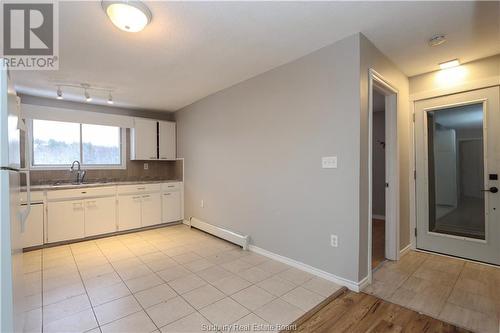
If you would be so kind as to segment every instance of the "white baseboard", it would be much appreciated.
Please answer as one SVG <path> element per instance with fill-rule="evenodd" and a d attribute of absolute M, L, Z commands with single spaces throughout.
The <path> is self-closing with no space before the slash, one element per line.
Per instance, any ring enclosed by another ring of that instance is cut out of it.
<path fill-rule="evenodd" d="M 411 244 L 408 244 L 407 246 L 400 250 L 400 258 L 406 254 L 407 253 L 408 253 L 411 248 Z"/>
<path fill-rule="evenodd" d="M 188 226 L 191 226 L 190 221 L 185 219 L 181 222 L 184 224 Z"/>
<path fill-rule="evenodd" d="M 208 223 L 198 219 L 194 217 L 191 217 L 188 223 L 192 227 L 199 229 L 235 244 L 240 245 L 244 250 L 248 250 L 249 236 L 247 235 L 241 235 L 231 231 Z"/>
<path fill-rule="evenodd" d="M 314 275 L 325 279 L 346 287 L 353 291 L 358 292 L 362 290 L 368 283 L 368 276 L 359 282 L 352 281 L 335 275 L 316 268 L 295 260 L 280 255 L 263 249 L 253 245 L 249 245 L 249 250 L 258 254 L 265 256 L 269 258 L 283 263 Z"/>
<path fill-rule="evenodd" d="M 373 219 L 384 220 L 385 222 L 386 217 L 381 215 L 373 214 L 372 213 L 372 217 Z"/>

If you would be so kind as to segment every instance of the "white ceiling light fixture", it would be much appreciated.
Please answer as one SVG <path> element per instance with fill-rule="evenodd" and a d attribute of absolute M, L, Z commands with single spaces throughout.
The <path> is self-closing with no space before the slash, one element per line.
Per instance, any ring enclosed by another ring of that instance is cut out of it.
<path fill-rule="evenodd" d="M 109 94 L 108 98 L 107 103 L 112 105 L 113 104 L 114 104 L 113 98 L 111 92 L 109 92 Z"/>
<path fill-rule="evenodd" d="M 63 99 L 63 95 L 62 92 L 61 87 L 58 86 L 57 89 L 57 97 L 55 97 L 59 100 L 62 100 Z"/>
<path fill-rule="evenodd" d="M 447 40 L 446 35 L 442 34 L 436 34 L 430 38 L 428 42 L 429 46 L 433 47 L 438 46 L 444 44 Z"/>
<path fill-rule="evenodd" d="M 102 7 L 113 24 L 121 30 L 129 32 L 138 32 L 144 29 L 146 25 L 150 23 L 152 19 L 152 14 L 148 7 L 143 3 L 139 1 L 129 1 L 125 0 L 109 1 L 102 0 L 101 3 Z"/>
<path fill-rule="evenodd" d="M 460 63 L 458 59 L 452 59 L 454 60 L 447 61 L 439 64 L 440 69 L 446 69 L 458 66 L 460 65 Z"/>

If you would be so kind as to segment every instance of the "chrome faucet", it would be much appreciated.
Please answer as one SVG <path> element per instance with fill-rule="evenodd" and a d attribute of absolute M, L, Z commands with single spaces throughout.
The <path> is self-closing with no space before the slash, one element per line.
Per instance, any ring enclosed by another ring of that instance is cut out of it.
<path fill-rule="evenodd" d="M 83 183 L 84 177 L 85 179 L 86 172 L 85 170 L 81 170 L 81 165 L 79 161 L 78 160 L 74 160 L 76 161 L 73 161 L 70 168 L 70 172 L 73 173 L 75 172 L 75 164 L 79 165 L 76 171 L 76 183 L 79 184 Z"/>

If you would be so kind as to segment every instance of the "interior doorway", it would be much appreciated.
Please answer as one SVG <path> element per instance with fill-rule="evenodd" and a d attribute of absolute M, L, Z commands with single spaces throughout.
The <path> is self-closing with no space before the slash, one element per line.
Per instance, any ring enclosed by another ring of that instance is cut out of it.
<path fill-rule="evenodd" d="M 386 163 L 386 142 L 385 123 L 386 119 L 385 106 L 385 96 L 381 90 L 374 86 L 373 97 L 372 120 L 372 189 L 372 269 L 376 269 L 385 259 L 385 219 L 386 199 L 385 195 L 386 181 L 385 167 Z"/>
<path fill-rule="evenodd" d="M 385 260 L 399 260 L 399 177 L 397 128 L 398 118 L 397 110 L 398 104 L 398 91 L 379 74 L 370 69 L 369 90 L 368 135 L 369 144 L 368 161 L 369 178 L 368 183 L 368 195 L 369 199 L 368 210 L 369 239 L 368 250 L 368 279 L 371 284 L 373 269 L 377 268 Z"/>

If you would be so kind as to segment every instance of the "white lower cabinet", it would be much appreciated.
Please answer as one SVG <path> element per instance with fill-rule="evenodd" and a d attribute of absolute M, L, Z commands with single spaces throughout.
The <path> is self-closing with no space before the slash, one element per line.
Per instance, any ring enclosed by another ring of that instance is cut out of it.
<path fill-rule="evenodd" d="M 101 234 L 111 233 L 116 231 L 116 200 L 114 196 L 113 197 L 109 197 L 90 199 L 84 200 L 85 208 L 85 237 L 93 236 Z"/>
<path fill-rule="evenodd" d="M 123 195 L 118 197 L 118 231 L 127 230 L 141 227 L 141 195 L 136 194 L 134 195 Z"/>
<path fill-rule="evenodd" d="M 183 216 L 183 189 L 182 182 L 163 183 L 111 186 L 102 187 L 47 191 L 43 202 L 47 202 L 47 220 L 45 224 L 45 236 L 48 243 L 58 242 L 77 239 L 144 227 L 182 220 Z M 25 247 L 29 247 L 43 244 L 44 238 L 44 204 L 32 206 L 32 210 L 28 222 L 27 234 L 25 238 Z"/>
<path fill-rule="evenodd" d="M 149 226 L 159 224 L 162 222 L 161 209 L 161 198 L 160 193 L 148 193 L 150 194 L 145 194 L 141 196 L 142 204 L 141 211 L 142 209 L 142 226 Z"/>
<path fill-rule="evenodd" d="M 44 242 L 43 237 L 44 211 L 44 207 L 43 203 L 38 204 L 31 204 L 30 212 L 26 221 L 26 227 L 25 231 L 23 235 L 23 247 L 25 248 L 42 245 Z"/>
<path fill-rule="evenodd" d="M 162 193 L 162 221 L 163 223 L 178 221 L 182 219 L 182 200 L 180 191 L 173 191 L 171 192 L 166 192 Z"/>
<path fill-rule="evenodd" d="M 48 202 L 48 208 L 47 239 L 49 243 L 81 238 L 85 236 L 84 229 L 84 200 L 77 200 L 75 201 L 64 201 Z"/>

